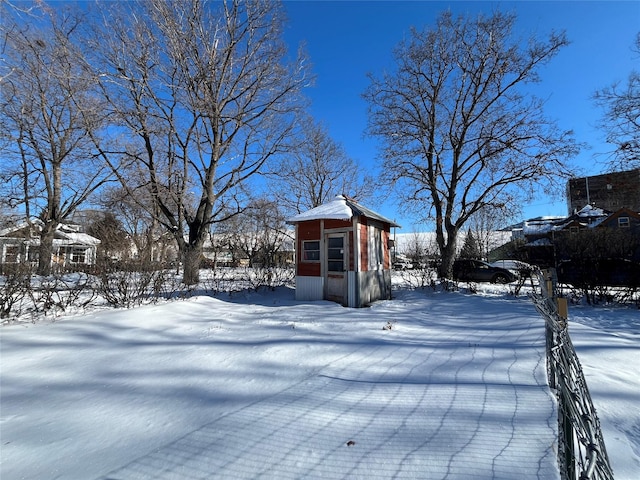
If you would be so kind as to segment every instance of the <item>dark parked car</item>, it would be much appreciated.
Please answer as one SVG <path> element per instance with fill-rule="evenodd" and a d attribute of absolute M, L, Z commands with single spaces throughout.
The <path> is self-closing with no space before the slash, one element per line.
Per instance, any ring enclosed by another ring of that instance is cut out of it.
<path fill-rule="evenodd" d="M 493 266 L 485 262 L 478 260 L 463 259 L 465 260 L 455 260 L 453 267 L 453 275 L 454 279 L 462 281 L 500 283 L 504 284 L 514 282 L 518 278 L 512 272 L 505 268 Z"/>

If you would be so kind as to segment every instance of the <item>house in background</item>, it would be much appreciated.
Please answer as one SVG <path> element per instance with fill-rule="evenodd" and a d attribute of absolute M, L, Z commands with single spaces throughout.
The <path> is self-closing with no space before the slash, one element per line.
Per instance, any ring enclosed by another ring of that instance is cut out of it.
<path fill-rule="evenodd" d="M 578 238 L 582 232 L 589 231 L 595 232 L 602 229 L 615 230 L 632 238 L 640 239 L 640 214 L 628 208 L 621 208 L 612 213 L 593 206 L 587 205 L 569 217 L 561 218 L 534 219 L 524 222 L 522 231 L 528 256 L 529 262 L 542 267 L 553 267 L 564 258 L 558 258 L 557 244 L 571 237 Z M 630 258 L 638 261 L 640 252 L 630 252 Z M 610 237 L 620 240 L 625 237 Z M 615 245 L 609 246 L 615 251 Z"/>
<path fill-rule="evenodd" d="M 203 246 L 203 259 L 202 266 L 211 268 L 220 267 L 259 267 L 263 268 L 282 267 L 291 267 L 294 263 L 294 233 L 292 229 L 270 229 L 262 231 L 239 231 L 219 233 L 212 233 Z"/>
<path fill-rule="evenodd" d="M 575 234 L 587 228 L 593 228 L 599 225 L 612 214 L 602 208 L 595 207 L 588 204 L 568 217 L 555 222 L 551 230 L 552 234 L 560 232 L 563 234 Z"/>
<path fill-rule="evenodd" d="M 586 229 L 597 228 L 621 229 L 636 234 L 640 234 L 640 214 L 628 208 L 621 208 L 613 212 L 589 205 L 587 205 L 568 217 L 541 217 L 523 222 L 521 232 L 514 232 L 514 238 L 522 236 L 528 241 L 534 241 L 540 238 L 554 239 L 559 234 L 576 234 Z"/>
<path fill-rule="evenodd" d="M 610 228 L 626 230 L 640 238 L 640 213 L 627 208 L 622 208 L 608 216 L 600 222 L 598 226 L 602 228 Z"/>
<path fill-rule="evenodd" d="M 391 299 L 391 283 L 390 228 L 399 226 L 392 221 L 360 205 L 353 200 L 341 195 L 332 201 L 291 218 L 288 223 L 295 225 L 296 233 L 296 299 L 305 301 L 322 300 L 331 300 L 349 307 L 362 307 L 378 299 Z"/>
<path fill-rule="evenodd" d="M 101 240 L 80 231 L 82 229 L 77 225 L 60 224 L 56 231 L 53 242 L 52 266 L 56 269 L 66 269 L 81 268 L 87 266 L 95 265 L 98 246 Z M 0 230 L 0 265 L 2 272 L 9 266 L 14 266 L 18 264 L 36 265 L 38 261 L 38 251 L 40 243 L 40 233 L 43 223 L 39 220 L 35 219 L 30 222 L 26 222 Z"/>

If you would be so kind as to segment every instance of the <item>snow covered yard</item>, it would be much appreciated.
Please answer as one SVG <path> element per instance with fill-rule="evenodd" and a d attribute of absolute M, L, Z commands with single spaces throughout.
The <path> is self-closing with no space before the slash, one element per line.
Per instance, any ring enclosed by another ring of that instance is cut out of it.
<path fill-rule="evenodd" d="M 640 310 L 629 308 L 572 306 L 569 311 L 569 332 L 581 362 L 592 399 L 599 417 L 607 450 L 616 480 L 626 479 L 631 480 L 640 478 Z"/>
<path fill-rule="evenodd" d="M 475 295 L 399 290 L 394 301 L 379 302 L 366 309 L 347 309 L 329 302 L 295 303 L 291 289 L 216 298 L 206 297 L 123 310 L 96 312 L 51 322 L 5 326 L 0 331 L 1 360 L 0 479 L 67 479 L 326 478 L 528 478 L 551 479 L 559 477 L 556 462 L 556 411 L 554 399 L 546 384 L 543 321 L 527 298 L 485 294 Z M 633 431 L 640 414 L 633 410 L 621 422 L 632 438 L 624 438 L 637 466 L 639 431 Z M 619 475 L 604 419 L 605 439 L 617 479 L 636 477 Z M 638 392 L 630 387 L 624 400 L 634 404 Z M 590 386 L 599 413 L 598 387 Z M 630 344 L 621 352 L 636 352 Z"/>

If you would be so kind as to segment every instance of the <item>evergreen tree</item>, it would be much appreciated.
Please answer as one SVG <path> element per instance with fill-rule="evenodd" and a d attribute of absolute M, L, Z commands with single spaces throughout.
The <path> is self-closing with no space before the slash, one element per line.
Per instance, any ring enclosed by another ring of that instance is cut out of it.
<path fill-rule="evenodd" d="M 477 239 L 469 227 L 460 255 L 461 258 L 470 259 L 482 259 L 481 251 L 479 243 Z"/>

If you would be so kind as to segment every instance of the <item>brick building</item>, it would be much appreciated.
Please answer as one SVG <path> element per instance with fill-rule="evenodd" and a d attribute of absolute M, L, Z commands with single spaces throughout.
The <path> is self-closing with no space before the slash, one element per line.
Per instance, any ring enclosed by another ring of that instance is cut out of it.
<path fill-rule="evenodd" d="M 628 171 L 609 173 L 593 176 L 572 179 L 568 181 L 567 188 L 568 214 L 571 215 L 580 210 L 587 205 L 593 206 L 609 212 L 614 212 L 622 208 L 628 208 L 636 212 L 640 212 L 640 168 Z"/>

